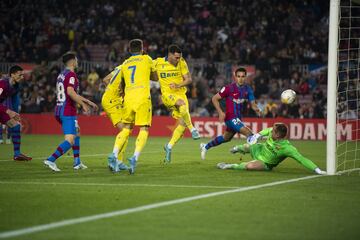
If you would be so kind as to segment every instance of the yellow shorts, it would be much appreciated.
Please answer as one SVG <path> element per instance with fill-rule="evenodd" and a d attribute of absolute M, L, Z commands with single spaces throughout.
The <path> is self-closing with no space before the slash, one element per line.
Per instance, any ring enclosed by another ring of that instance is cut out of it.
<path fill-rule="evenodd" d="M 136 126 L 151 126 L 152 116 L 152 106 L 151 99 L 149 98 L 139 103 L 135 103 L 131 101 L 125 101 L 124 104 L 124 108 L 123 121 L 121 122 L 126 123 L 133 124 Z"/>
<path fill-rule="evenodd" d="M 163 102 L 166 107 L 171 113 L 173 118 L 177 119 L 181 118 L 181 115 L 178 108 L 175 106 L 176 102 L 180 99 L 184 101 L 186 105 L 187 109 L 189 109 L 188 99 L 187 98 L 185 94 L 162 94 L 161 98 Z"/>
<path fill-rule="evenodd" d="M 107 115 L 110 119 L 114 127 L 123 120 L 124 109 L 123 100 L 122 98 L 116 99 L 107 99 L 103 98 L 102 101 L 102 106 Z"/>

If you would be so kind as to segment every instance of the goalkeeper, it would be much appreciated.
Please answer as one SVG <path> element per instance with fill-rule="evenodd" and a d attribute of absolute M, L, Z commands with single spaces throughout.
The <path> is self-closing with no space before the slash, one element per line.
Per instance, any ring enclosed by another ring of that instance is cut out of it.
<path fill-rule="evenodd" d="M 250 153 L 253 160 L 249 162 L 243 162 L 239 164 L 234 164 L 218 163 L 217 167 L 221 169 L 250 170 L 267 171 L 271 170 L 288 157 L 291 157 L 306 168 L 318 174 L 324 175 L 326 172 L 322 170 L 310 160 L 301 155 L 298 151 L 286 138 L 288 130 L 287 126 L 282 123 L 275 123 L 272 128 L 268 128 L 261 131 L 257 134 L 253 135 L 251 139 L 245 144 L 235 146 L 230 150 L 233 154 L 238 152 L 243 154 Z M 262 138 L 267 137 L 266 142 L 254 144 L 258 141 L 257 140 Z"/>

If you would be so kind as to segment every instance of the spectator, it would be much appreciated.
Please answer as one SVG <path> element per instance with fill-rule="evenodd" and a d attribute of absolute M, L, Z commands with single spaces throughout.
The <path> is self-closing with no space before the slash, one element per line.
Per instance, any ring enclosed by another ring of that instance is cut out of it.
<path fill-rule="evenodd" d="M 98 83 L 99 77 L 98 73 L 97 73 L 95 68 L 93 67 L 88 75 L 87 80 L 87 82 L 91 85 L 89 86 L 94 86 L 94 85 L 97 81 Z"/>

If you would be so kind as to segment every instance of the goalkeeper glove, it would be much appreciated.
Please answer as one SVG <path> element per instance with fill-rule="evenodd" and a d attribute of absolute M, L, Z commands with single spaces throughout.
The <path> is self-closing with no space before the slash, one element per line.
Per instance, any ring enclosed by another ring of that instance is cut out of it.
<path fill-rule="evenodd" d="M 315 171 L 317 174 L 322 175 L 326 175 L 327 173 L 326 172 L 321 170 L 320 168 L 316 168 Z"/>
<path fill-rule="evenodd" d="M 257 134 L 252 135 L 247 138 L 247 143 L 251 145 L 256 144 L 259 139 L 261 139 L 262 135 L 258 134 L 260 133 L 255 133 Z"/>

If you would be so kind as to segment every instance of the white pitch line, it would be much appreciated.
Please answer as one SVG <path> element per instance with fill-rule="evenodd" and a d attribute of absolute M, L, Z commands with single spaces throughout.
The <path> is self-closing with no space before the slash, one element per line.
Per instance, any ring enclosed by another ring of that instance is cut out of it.
<path fill-rule="evenodd" d="M 109 154 L 91 154 L 89 155 L 80 155 L 80 157 L 91 157 L 102 156 L 106 156 Z M 48 157 L 35 157 L 31 160 L 44 160 Z M 64 155 L 62 156 L 60 157 L 62 158 L 73 158 L 73 155 Z M 11 161 L 15 161 L 13 160 L 7 160 L 3 159 L 5 160 L 0 160 L 0 162 Z"/>
<path fill-rule="evenodd" d="M 8 231 L 0 233 L 0 238 L 6 238 L 19 236 L 33 233 L 40 232 L 61 227 L 93 221 L 125 215 L 138 212 L 179 204 L 189 202 L 196 200 L 229 194 L 233 193 L 242 192 L 263 188 L 270 187 L 278 185 L 290 183 L 316 178 L 324 176 L 325 175 L 313 175 L 311 176 L 279 181 L 263 184 L 252 186 L 233 189 L 224 191 L 216 192 L 177 199 L 163 202 L 146 205 L 133 208 L 130 208 L 111 212 L 83 217 L 65 220 L 26 228 L 16 230 Z"/>
<path fill-rule="evenodd" d="M 203 188 L 224 189 L 234 189 L 241 188 L 238 186 L 220 186 L 198 185 L 187 185 L 155 184 L 148 184 L 136 183 L 132 184 L 120 183 L 84 183 L 62 182 L 20 182 L 12 181 L 14 182 L 8 181 L 0 181 L 0 184 L 5 184 L 3 185 L 9 184 L 30 185 L 64 185 L 85 186 L 115 186 L 123 187 L 121 186 L 146 187 L 160 187 L 181 188 Z"/>
<path fill-rule="evenodd" d="M 360 171 L 360 168 L 353 168 L 355 169 L 350 169 L 337 172 L 336 175 L 341 175 L 345 173 L 349 173 L 355 171 Z"/>
<path fill-rule="evenodd" d="M 103 156 L 107 156 L 110 154 L 108 153 L 102 153 L 100 154 L 92 154 L 84 155 L 80 155 L 81 158 L 86 157 L 90 157 Z M 146 152 L 142 152 L 142 154 L 149 154 L 158 153 L 161 151 L 146 151 L 148 152 L 144 151 Z M 44 160 L 48 157 L 35 157 L 31 160 Z M 64 155 L 62 156 L 60 157 L 62 158 L 73 158 L 73 155 Z M 15 160 L 1 159 L 0 162 L 10 162 Z"/>

